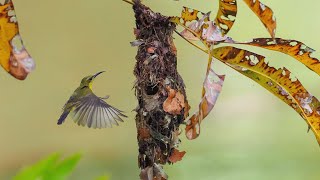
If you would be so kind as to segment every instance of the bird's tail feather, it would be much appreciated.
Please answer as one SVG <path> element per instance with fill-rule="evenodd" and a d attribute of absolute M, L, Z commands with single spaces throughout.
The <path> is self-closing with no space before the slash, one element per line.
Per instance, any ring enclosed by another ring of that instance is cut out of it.
<path fill-rule="evenodd" d="M 65 120 L 69 113 L 69 111 L 64 111 L 62 115 L 60 117 L 57 123 L 59 125 L 61 125 Z"/>

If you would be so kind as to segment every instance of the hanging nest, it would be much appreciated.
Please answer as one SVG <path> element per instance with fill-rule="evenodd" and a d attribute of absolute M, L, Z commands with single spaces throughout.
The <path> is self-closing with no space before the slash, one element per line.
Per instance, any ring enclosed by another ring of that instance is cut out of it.
<path fill-rule="evenodd" d="M 134 46 L 138 46 L 138 52 L 136 58 L 136 63 L 134 71 L 134 75 L 136 76 L 135 91 L 138 103 L 136 119 L 137 135 L 139 150 L 138 162 L 141 169 L 140 178 L 144 180 L 163 179 L 168 179 L 162 168 L 162 165 L 175 163 L 180 160 L 184 156 L 185 152 L 181 152 L 177 149 L 180 143 L 179 135 L 180 133 L 180 126 L 188 115 L 189 107 L 185 90 L 185 86 L 181 77 L 177 71 L 177 51 L 173 41 L 172 35 L 176 27 L 174 23 L 170 22 L 169 18 L 158 13 L 155 13 L 139 1 L 134 1 L 133 9 L 135 14 L 136 22 L 136 26 L 134 33 L 136 37 L 135 41 L 131 43 Z"/>

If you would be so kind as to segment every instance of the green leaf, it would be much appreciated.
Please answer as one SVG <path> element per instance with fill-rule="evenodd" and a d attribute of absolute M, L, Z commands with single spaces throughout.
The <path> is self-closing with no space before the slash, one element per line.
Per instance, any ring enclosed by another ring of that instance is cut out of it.
<path fill-rule="evenodd" d="M 45 159 L 31 166 L 25 168 L 20 171 L 13 179 L 14 180 L 29 180 L 38 179 L 42 179 L 43 174 L 46 173 L 47 170 L 53 168 L 60 156 L 58 153 L 56 153 L 51 155 Z"/>
<path fill-rule="evenodd" d="M 80 154 L 76 154 L 72 156 L 68 157 L 63 160 L 59 162 L 59 157 L 60 159 L 61 155 L 57 153 L 51 155 L 45 159 L 30 166 L 25 168 L 14 177 L 13 180 L 64 180 L 71 172 L 79 161 L 81 157 L 81 155 Z"/>
<path fill-rule="evenodd" d="M 55 167 L 49 170 L 47 174 L 45 174 L 44 179 L 47 180 L 64 180 L 70 174 L 77 164 L 81 158 L 81 155 L 79 154 L 74 154 L 76 155 L 72 155 L 72 156 L 65 159 L 59 163 L 57 163 Z"/>

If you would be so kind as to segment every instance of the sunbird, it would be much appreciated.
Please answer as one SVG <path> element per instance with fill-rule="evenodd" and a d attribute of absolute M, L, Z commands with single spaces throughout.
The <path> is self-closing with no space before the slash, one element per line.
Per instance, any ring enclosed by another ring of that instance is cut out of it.
<path fill-rule="evenodd" d="M 102 71 L 93 75 L 84 77 L 81 82 L 79 87 L 74 91 L 72 95 L 66 103 L 63 108 L 63 112 L 58 121 L 57 124 L 60 125 L 64 122 L 66 118 L 70 113 L 75 123 L 82 126 L 86 126 L 90 128 L 99 128 L 99 129 L 108 127 L 112 127 L 112 125 L 119 125 L 118 121 L 123 122 L 123 119 L 120 117 L 127 117 L 122 111 L 110 105 L 103 100 L 109 99 L 109 96 L 103 97 L 99 97 L 94 94 L 92 90 L 92 84 L 94 79 L 99 75 L 106 71 Z"/>

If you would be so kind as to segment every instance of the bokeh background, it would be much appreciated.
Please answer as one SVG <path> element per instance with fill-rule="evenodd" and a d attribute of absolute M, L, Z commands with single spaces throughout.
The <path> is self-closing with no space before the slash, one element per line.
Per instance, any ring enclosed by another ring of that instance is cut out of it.
<path fill-rule="evenodd" d="M 134 39 L 133 28 L 135 24 L 131 7 L 120 0 L 74 0 L 64 1 L 14 0 L 16 11 L 20 25 L 21 34 L 29 51 L 37 62 L 37 69 L 24 81 L 17 81 L 0 68 L 0 179 L 9 179 L 21 168 L 36 161 L 53 152 L 59 152 L 69 155 L 75 152 L 82 152 L 85 156 L 69 179 L 86 180 L 105 174 L 111 175 L 113 180 L 127 180 L 138 179 L 136 132 L 133 111 L 137 103 L 132 89 L 134 80 L 133 71 L 135 60 L 136 48 L 131 48 L 129 42 Z M 307 126 L 301 117 L 293 110 L 257 84 L 217 61 L 215 67 L 217 72 L 227 75 L 223 90 L 214 110 L 202 125 L 201 137 L 194 141 L 189 141 L 182 135 L 181 150 L 188 151 L 183 161 L 171 166 L 166 166 L 166 170 L 171 179 L 178 180 L 199 179 L 203 180 L 264 179 L 286 179 L 295 180 L 306 179 L 310 180 L 319 179 L 320 149 L 312 133 L 307 133 Z M 94 89 L 99 96 L 110 95 L 109 103 L 127 112 L 129 119 L 118 128 L 95 130 L 76 126 L 69 117 L 63 126 L 57 126 L 56 121 L 60 115 L 62 106 L 80 82 L 83 77 L 105 69 L 107 72 L 95 80 Z M 320 24 L 318 20 L 320 1 L 312 0 L 296 1 L 288 0 L 264 0 L 275 12 L 278 22 L 277 37 L 301 40 L 314 49 L 320 50 L 319 33 Z M 192 107 L 191 112 L 195 111 L 200 100 L 201 88 L 205 73 L 207 61 L 206 55 L 188 44 L 176 35 L 175 43 L 178 49 L 179 69 L 187 87 L 187 94 Z M 320 77 L 286 55 L 250 47 L 245 48 L 266 55 L 272 65 L 288 67 L 316 97 L 320 97 L 319 87 Z M 239 8 L 237 20 L 229 35 L 235 39 L 244 41 L 257 37 L 268 37 L 268 33 L 258 19 L 243 2 L 239 0 Z M 168 0 L 145 0 L 146 4 L 166 15 L 179 15 L 183 5 L 205 11 L 212 11 L 213 19 L 218 7 L 218 0 L 182 0 L 178 1 Z"/>

